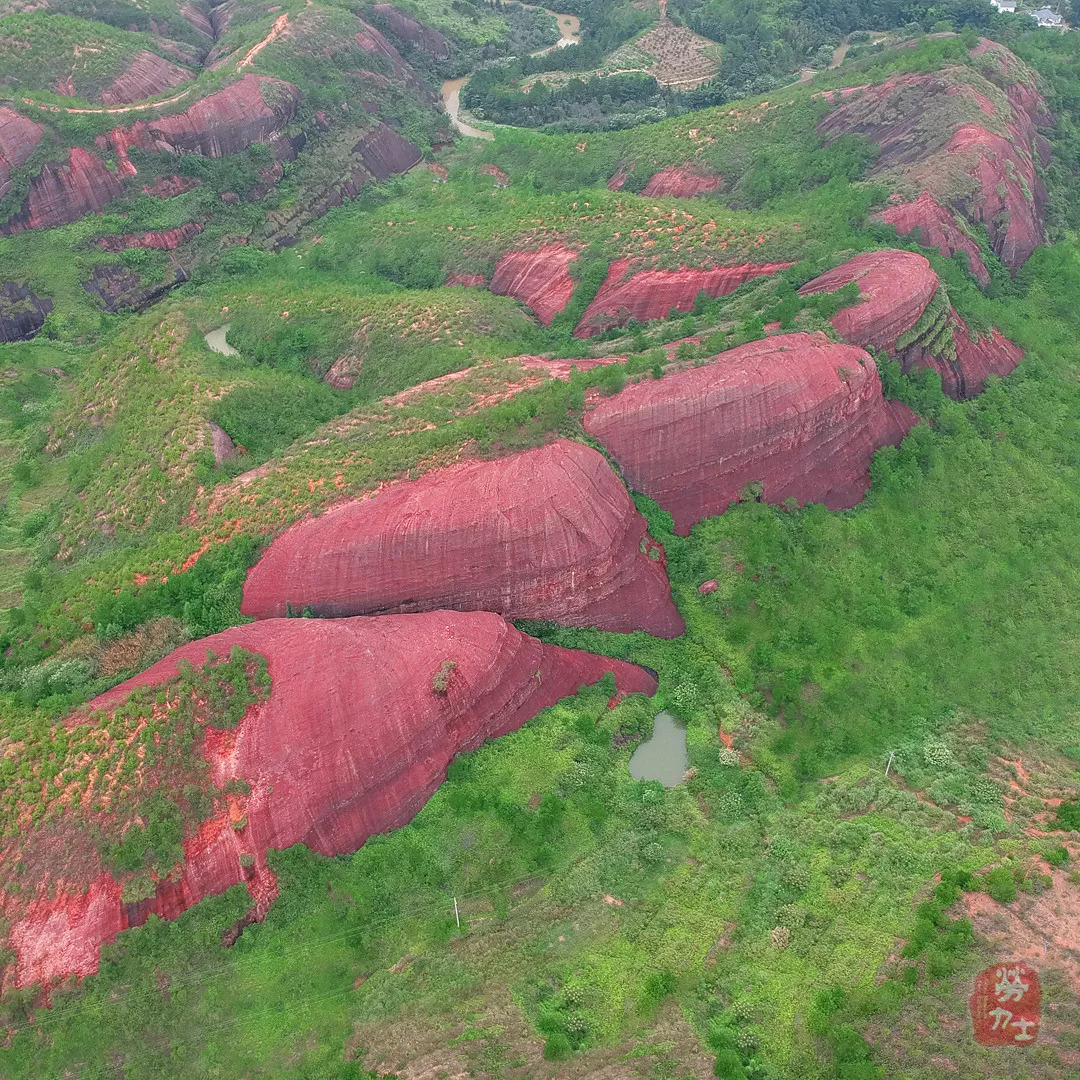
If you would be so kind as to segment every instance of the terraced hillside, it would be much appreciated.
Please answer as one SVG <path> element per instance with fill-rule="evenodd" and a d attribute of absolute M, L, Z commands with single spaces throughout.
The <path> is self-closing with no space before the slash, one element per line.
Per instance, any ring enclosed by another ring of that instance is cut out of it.
<path fill-rule="evenodd" d="M 1080 192 L 1076 142 L 1080 38 L 984 20 L 999 38 L 902 30 L 811 81 L 625 130 L 554 135 L 499 127 L 490 141 L 455 135 L 436 93 L 440 79 L 554 43 L 550 15 L 460 3 L 127 6 L 94 12 L 58 4 L 32 12 L 31 31 L 55 21 L 64 49 L 17 70 L 0 130 L 0 817 L 0 1075 L 7 1077 L 723 1077 L 735 1080 L 1060 1080 L 1078 1063 L 1080 790 L 1074 612 L 1079 594 Z M 670 5 L 577 4 L 583 42 L 661 18 L 715 29 L 738 64 L 758 12 L 668 0 Z M 1008 1048 L 982 991 L 1005 966 L 1039 991 L 1008 1010 L 1033 1046 Z M 155 105 L 106 101 L 140 79 L 135 47 L 191 73 Z M 767 6 L 778 57 L 796 14 L 810 43 L 820 12 Z"/>

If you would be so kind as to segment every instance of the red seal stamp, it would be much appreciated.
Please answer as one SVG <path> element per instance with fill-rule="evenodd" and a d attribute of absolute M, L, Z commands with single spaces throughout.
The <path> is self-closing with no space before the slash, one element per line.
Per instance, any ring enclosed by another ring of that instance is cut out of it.
<path fill-rule="evenodd" d="M 1033 1044 L 1037 1038 L 1041 1017 L 1041 992 L 1037 970 L 1025 962 L 1011 961 L 990 966 L 975 978 L 970 1004 L 974 1035 L 977 1042 L 990 1046 L 1027 1046 Z"/>

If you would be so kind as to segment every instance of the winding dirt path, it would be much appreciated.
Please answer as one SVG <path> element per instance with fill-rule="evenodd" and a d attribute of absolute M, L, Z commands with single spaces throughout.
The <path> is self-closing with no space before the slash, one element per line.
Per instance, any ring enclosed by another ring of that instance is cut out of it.
<path fill-rule="evenodd" d="M 63 107 L 36 102 L 30 98 L 22 97 L 22 102 L 31 106 L 35 106 L 41 110 L 57 113 L 62 112 L 70 114 L 120 114 L 134 111 L 159 108 L 173 103 L 186 97 L 191 91 L 192 87 L 188 88 L 169 98 L 151 103 L 144 103 L 114 107 L 89 107 L 85 108 L 75 107 Z"/>
<path fill-rule="evenodd" d="M 287 27 L 289 21 L 289 17 L 286 12 L 276 19 L 270 31 L 264 39 L 251 48 L 238 65 L 238 71 L 250 65 L 254 59 L 261 51 L 275 40 Z"/>

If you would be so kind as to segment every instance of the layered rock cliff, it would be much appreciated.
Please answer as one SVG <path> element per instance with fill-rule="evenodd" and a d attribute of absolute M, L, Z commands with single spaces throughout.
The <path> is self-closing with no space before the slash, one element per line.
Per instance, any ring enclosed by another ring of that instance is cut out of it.
<path fill-rule="evenodd" d="M 438 612 L 338 620 L 270 620 L 239 627 L 181 648 L 145 672 L 93 701 L 90 708 L 115 710 L 136 687 L 157 685 L 176 676 L 183 661 L 202 668 L 209 650 L 225 656 L 235 645 L 265 657 L 272 682 L 269 699 L 250 708 L 235 729 L 203 728 L 200 748 L 216 788 L 233 792 L 217 802 L 212 816 L 184 841 L 184 861 L 146 900 L 124 903 L 121 883 L 105 872 L 88 878 L 56 866 L 47 880 L 25 881 L 18 895 L 6 894 L 3 903 L 19 986 L 96 972 L 101 946 L 154 913 L 170 920 L 205 897 L 245 883 L 253 899 L 252 917 L 261 919 L 277 890 L 265 853 L 303 843 L 325 856 L 354 852 L 372 835 L 408 823 L 443 780 L 452 757 L 517 728 L 542 709 L 613 671 L 619 691 L 654 693 L 656 681 L 641 668 L 592 654 L 542 644 L 491 613 Z"/>
<path fill-rule="evenodd" d="M 496 265 L 489 288 L 496 295 L 510 296 L 532 309 L 543 325 L 550 326 L 555 316 L 565 308 L 573 293 L 574 283 L 569 272 L 569 266 L 579 253 L 556 241 L 533 251 L 515 251 L 504 255 Z"/>
<path fill-rule="evenodd" d="M 123 183 L 119 176 L 111 172 L 98 156 L 82 148 L 71 148 L 66 162 L 47 162 L 36 177 L 31 180 L 28 194 L 21 211 L 0 227 L 0 232 L 8 235 L 29 229 L 51 227 L 76 221 L 87 213 L 100 210 L 123 192 Z"/>
<path fill-rule="evenodd" d="M 1037 148 L 1036 128 L 1052 123 L 1052 116 L 1025 66 L 1005 48 L 984 40 L 973 52 L 977 57 L 987 53 L 989 62 L 983 74 L 996 82 L 1001 93 L 996 103 L 987 94 L 998 92 L 967 69 L 955 68 L 932 74 L 896 75 L 881 84 L 828 92 L 821 96 L 836 106 L 817 127 L 827 138 L 849 133 L 864 135 L 878 144 L 882 151 L 870 174 L 931 194 L 940 206 L 954 206 L 967 220 L 985 225 L 995 253 L 1015 272 L 1044 239 L 1045 187 L 1036 169 Z M 940 216 L 925 203 L 909 211 L 916 225 L 921 218 Z"/>
<path fill-rule="evenodd" d="M 511 619 L 541 619 L 620 632 L 642 629 L 661 637 L 675 637 L 684 627 L 672 600 L 660 546 L 653 542 L 625 489 L 602 455 L 581 443 L 563 440 L 493 461 L 473 461 L 427 472 L 418 479 L 387 486 L 370 498 L 348 502 L 319 517 L 296 524 L 275 540 L 247 577 L 241 611 L 257 618 L 279 617 L 309 606 L 318 617 L 440 609 L 495 611 Z"/>
<path fill-rule="evenodd" d="M 193 72 L 169 61 L 157 54 L 146 50 L 141 50 L 107 88 L 103 89 L 100 96 L 103 105 L 113 106 L 142 101 L 159 96 L 169 90 L 180 86 L 195 77 Z"/>
<path fill-rule="evenodd" d="M 12 171 L 24 165 L 29 159 L 40 143 L 44 132 L 43 126 L 23 116 L 11 108 L 0 106 L 0 198 L 10 190 Z"/>
<path fill-rule="evenodd" d="M 787 263 L 748 264 L 699 268 L 681 268 L 677 270 L 634 269 L 641 264 L 636 260 L 612 260 L 606 280 L 586 309 L 574 332 L 576 338 L 586 338 L 616 326 L 625 326 L 632 318 L 639 322 L 666 317 L 672 309 L 682 312 L 692 311 L 698 293 L 703 292 L 713 298 L 726 295 L 753 278 L 774 274 L 794 264 Z"/>
<path fill-rule="evenodd" d="M 637 383 L 597 403 L 585 414 L 584 429 L 613 455 L 631 488 L 651 497 L 673 516 L 676 533 L 684 536 L 701 519 L 724 512 L 748 484 L 760 485 L 759 497 L 769 502 L 823 502 L 830 510 L 856 506 L 870 486 L 870 463 L 877 448 L 898 444 L 917 419 L 905 405 L 884 400 L 874 359 L 858 347 L 830 343 L 823 334 L 794 333 L 753 342 L 719 355 L 706 364 Z"/>
<path fill-rule="evenodd" d="M 54 309 L 51 299 L 39 297 L 23 283 L 12 281 L 0 282 L 0 342 L 12 342 L 31 338 L 41 329 L 47 316 Z"/>
<path fill-rule="evenodd" d="M 118 252 L 134 248 L 144 248 L 160 250 L 174 250 L 203 232 L 203 224 L 196 222 L 189 222 L 175 228 L 138 234 L 122 234 L 101 236 L 96 241 L 97 245 L 106 251 Z"/>
<path fill-rule="evenodd" d="M 948 259 L 958 250 L 965 254 L 969 270 L 982 286 L 990 284 L 990 277 L 977 244 L 961 229 L 953 212 L 942 205 L 930 191 L 924 191 L 917 199 L 910 201 L 898 201 L 883 211 L 871 216 L 873 220 L 894 226 L 899 234 L 903 236 L 914 233 L 922 246 L 937 248 Z"/>
<path fill-rule="evenodd" d="M 944 392 L 958 401 L 980 394 L 989 375 L 1010 375 L 1024 355 L 1022 350 L 995 330 L 984 336 L 973 336 L 953 307 L 927 259 L 917 253 L 886 249 L 864 253 L 802 286 L 801 295 L 833 292 L 854 281 L 859 289 L 860 301 L 839 311 L 831 320 L 836 329 L 848 342 L 888 352 L 896 358 L 905 372 L 928 366 L 940 373 Z"/>
<path fill-rule="evenodd" d="M 384 3 L 376 3 L 373 10 L 384 22 L 388 31 L 398 39 L 407 43 L 437 60 L 444 60 L 450 58 L 450 42 L 438 31 L 423 24 L 392 5 Z"/>

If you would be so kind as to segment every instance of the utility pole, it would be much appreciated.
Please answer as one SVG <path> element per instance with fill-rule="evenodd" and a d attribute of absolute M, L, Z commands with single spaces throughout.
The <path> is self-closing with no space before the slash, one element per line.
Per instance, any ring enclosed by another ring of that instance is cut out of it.
<path fill-rule="evenodd" d="M 895 751 L 890 751 L 889 757 L 886 768 L 885 773 L 886 778 L 889 773 L 894 757 Z"/>
<path fill-rule="evenodd" d="M 456 896 L 454 898 L 454 907 L 456 924 L 458 929 L 460 929 L 460 920 L 458 904 Z"/>

